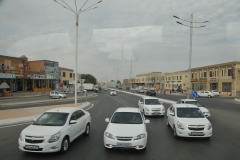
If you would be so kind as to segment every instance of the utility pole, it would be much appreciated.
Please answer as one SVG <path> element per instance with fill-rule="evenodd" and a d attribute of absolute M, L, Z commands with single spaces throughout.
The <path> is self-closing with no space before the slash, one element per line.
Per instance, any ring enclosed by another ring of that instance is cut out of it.
<path fill-rule="evenodd" d="M 137 62 L 138 61 L 138 57 L 137 59 L 133 59 L 131 56 L 131 59 L 127 59 L 125 58 L 123 59 L 127 62 L 130 62 L 130 81 L 132 81 L 132 73 L 133 75 L 132 66 L 132 62 Z M 132 83 L 131 86 L 132 88 Z"/>
<path fill-rule="evenodd" d="M 190 21 L 185 20 L 180 18 L 176 16 L 172 16 L 175 18 L 183 21 L 186 22 L 190 23 L 190 26 L 184 24 L 180 22 L 176 21 L 179 24 L 190 28 L 190 42 L 189 57 L 189 62 L 188 77 L 188 82 L 187 95 L 187 99 L 191 98 L 190 97 L 190 88 L 191 80 L 190 82 L 191 78 L 190 79 L 191 75 L 191 69 L 192 53 L 192 42 L 193 28 L 201 28 L 206 26 L 204 25 L 205 26 L 193 27 L 193 23 L 206 23 L 210 21 L 197 22 L 193 22 L 193 14 L 191 14 L 191 16 Z"/>
<path fill-rule="evenodd" d="M 116 76 L 117 80 L 116 78 L 116 83 L 117 85 L 118 77 L 118 71 L 120 71 L 122 69 L 118 67 L 112 69 L 117 72 Z"/>

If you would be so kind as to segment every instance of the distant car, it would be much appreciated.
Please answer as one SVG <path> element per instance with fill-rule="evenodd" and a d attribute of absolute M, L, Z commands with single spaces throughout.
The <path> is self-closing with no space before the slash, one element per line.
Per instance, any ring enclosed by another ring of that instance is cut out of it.
<path fill-rule="evenodd" d="M 58 99 L 63 98 L 67 98 L 67 95 L 65 93 L 57 91 L 52 91 L 49 93 L 49 97 L 50 99 L 55 98 L 60 98 Z"/>
<path fill-rule="evenodd" d="M 156 96 L 156 91 L 154 90 L 148 90 L 146 93 L 146 95 L 152 96 Z"/>
<path fill-rule="evenodd" d="M 18 141 L 19 149 L 26 152 L 36 152 L 40 153 L 47 152 L 56 152 L 61 151 L 59 152 L 63 153 L 67 152 L 71 142 L 72 142 L 78 137 L 83 134 L 87 137 L 90 133 L 91 119 L 90 113 L 84 110 L 77 108 L 69 107 L 64 108 L 57 108 L 49 110 L 45 112 L 36 120 L 30 125 L 21 131 Z"/>
<path fill-rule="evenodd" d="M 110 92 L 110 96 L 114 96 L 115 95 L 116 97 L 117 93 L 115 89 L 111 89 Z"/>
<path fill-rule="evenodd" d="M 158 98 L 150 97 L 145 97 L 141 98 L 138 102 L 138 106 L 142 113 L 146 116 L 164 116 L 165 114 L 165 107 L 163 106 L 163 102 L 160 102 Z"/>
<path fill-rule="evenodd" d="M 107 91 L 109 89 L 106 87 L 105 86 L 104 91 Z"/>
<path fill-rule="evenodd" d="M 211 91 L 214 95 L 215 96 L 220 96 L 220 92 L 216 90 L 211 90 Z"/>
<path fill-rule="evenodd" d="M 198 97 L 206 97 L 210 98 L 214 97 L 214 94 L 212 92 L 208 91 L 200 91 L 202 92 L 198 92 Z"/>
<path fill-rule="evenodd" d="M 130 148 L 138 150 L 145 149 L 147 144 L 147 135 L 146 124 L 151 122 L 148 120 L 146 120 L 144 116 L 143 116 L 138 108 L 122 107 L 124 108 L 118 108 L 114 113 L 111 119 L 107 118 L 104 120 L 109 123 L 103 135 L 104 139 L 104 146 L 109 149 L 112 148 Z"/>
<path fill-rule="evenodd" d="M 187 137 L 206 138 L 210 138 L 212 135 L 212 126 L 209 120 L 204 116 L 202 112 L 196 105 L 188 104 L 173 104 L 168 108 L 167 115 L 167 126 L 172 128 L 173 130 L 173 134 L 175 138 L 182 137 Z"/>
<path fill-rule="evenodd" d="M 122 89 L 122 87 L 118 87 L 118 89 Z"/>
<path fill-rule="evenodd" d="M 191 99 L 181 99 L 179 100 L 178 100 L 177 104 L 193 104 L 199 107 L 200 111 L 201 110 L 205 117 L 209 118 L 211 116 L 209 110 L 208 109 L 203 106 L 205 105 L 201 105 L 197 100 Z"/>
<path fill-rule="evenodd" d="M 139 89 L 138 88 L 137 93 L 144 93 L 144 90 L 143 89 Z"/>
<path fill-rule="evenodd" d="M 145 86 L 144 89 L 144 91 L 147 91 L 148 90 Z"/>

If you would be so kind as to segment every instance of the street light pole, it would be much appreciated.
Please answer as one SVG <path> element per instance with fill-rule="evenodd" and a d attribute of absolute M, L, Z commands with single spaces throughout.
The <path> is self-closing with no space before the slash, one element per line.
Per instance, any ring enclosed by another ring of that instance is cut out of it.
<path fill-rule="evenodd" d="M 117 68 L 113 68 L 113 70 L 117 72 L 116 79 L 117 77 L 116 81 L 116 85 L 117 84 L 118 78 L 118 71 L 120 71 L 122 69 L 118 67 Z"/>
<path fill-rule="evenodd" d="M 132 81 L 132 73 L 133 75 L 132 68 L 132 62 L 137 62 L 138 61 L 138 57 L 137 59 L 132 59 L 132 56 L 131 59 L 127 59 L 125 58 L 123 59 L 127 62 L 130 62 L 130 81 Z M 132 87 L 132 86 L 131 85 L 131 87 Z"/>
<path fill-rule="evenodd" d="M 77 70 L 78 54 L 78 27 L 79 17 L 80 13 L 89 11 L 90 10 L 98 8 L 96 7 L 92 7 L 94 6 L 103 1 L 101 0 L 98 2 L 84 9 L 83 8 L 87 2 L 89 0 L 86 0 L 84 4 L 83 4 L 79 10 L 78 9 L 76 4 L 76 0 L 75 1 L 75 8 L 76 8 L 75 10 L 71 7 L 63 0 L 60 0 L 63 2 L 61 3 L 56 0 L 54 0 L 54 1 L 70 11 L 74 13 L 76 21 L 76 47 L 75 64 L 75 105 L 77 105 Z M 63 3 L 65 4 L 62 4 Z"/>
<path fill-rule="evenodd" d="M 190 28 L 190 42 L 189 57 L 189 62 L 188 77 L 188 82 L 187 95 L 187 99 L 191 98 L 190 97 L 190 86 L 191 82 L 190 81 L 191 73 L 191 69 L 192 53 L 192 42 L 193 28 L 201 28 L 206 26 L 204 25 L 205 26 L 193 27 L 193 23 L 206 23 L 210 21 L 198 22 L 193 22 L 193 14 L 191 14 L 191 18 L 190 21 L 185 20 L 180 18 L 176 16 L 172 16 L 175 18 L 183 21 L 191 23 L 190 24 L 190 26 L 184 24 L 178 21 L 175 21 L 179 24 Z"/>

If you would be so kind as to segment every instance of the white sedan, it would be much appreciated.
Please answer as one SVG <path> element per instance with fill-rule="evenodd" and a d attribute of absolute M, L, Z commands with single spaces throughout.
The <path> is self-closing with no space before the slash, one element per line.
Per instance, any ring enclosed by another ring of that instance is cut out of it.
<path fill-rule="evenodd" d="M 91 118 L 89 112 L 78 108 L 65 107 L 67 108 L 57 108 L 49 110 L 45 112 L 36 120 L 33 121 L 35 122 L 21 131 L 18 142 L 20 150 L 27 152 L 59 152 L 64 153 L 68 151 L 69 146 L 72 141 L 82 134 L 88 136 L 90 132 Z"/>
<path fill-rule="evenodd" d="M 146 116 L 164 116 L 165 114 L 165 107 L 163 106 L 163 102 L 160 102 L 158 98 L 150 97 L 145 97 L 141 98 L 138 102 L 138 106 L 142 113 Z"/>
<path fill-rule="evenodd" d="M 200 91 L 202 92 L 198 92 L 198 97 L 206 97 L 211 98 L 215 96 L 212 92 L 208 91 Z"/>
<path fill-rule="evenodd" d="M 150 121 L 145 119 L 140 110 L 136 108 L 124 107 L 125 108 L 120 108 L 115 111 L 111 119 L 107 118 L 104 120 L 109 123 L 104 133 L 104 144 L 105 148 L 131 148 L 139 150 L 144 149 L 146 148 L 147 142 L 147 138 L 146 123 L 150 123 Z"/>
<path fill-rule="evenodd" d="M 116 96 L 117 95 L 117 91 L 115 89 L 111 89 L 110 92 L 110 96 L 114 96 L 115 95 Z"/>
<path fill-rule="evenodd" d="M 181 99 L 176 103 L 179 104 L 185 104 L 183 103 L 188 104 L 193 104 L 199 107 L 200 111 L 201 110 L 205 117 L 209 118 L 211 115 L 210 116 L 210 112 L 206 107 L 205 109 L 204 105 L 201 105 L 197 100 L 191 99 Z"/>
<path fill-rule="evenodd" d="M 172 128 L 174 132 L 173 133 L 175 134 L 173 134 L 175 138 L 182 137 L 189 137 L 206 138 L 210 138 L 212 135 L 212 126 L 209 120 L 205 117 L 201 111 L 196 105 L 188 104 L 174 104 L 169 107 L 169 108 L 167 112 L 167 126 Z"/>

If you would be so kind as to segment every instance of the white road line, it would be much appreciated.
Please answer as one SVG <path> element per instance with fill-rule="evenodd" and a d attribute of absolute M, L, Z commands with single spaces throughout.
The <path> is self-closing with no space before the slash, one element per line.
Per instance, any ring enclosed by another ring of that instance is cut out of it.
<path fill-rule="evenodd" d="M 0 127 L 1 128 L 7 128 L 17 126 L 28 124 L 31 124 L 33 122 L 26 122 L 28 123 L 23 123 L 19 124 L 6 126 Z"/>
<path fill-rule="evenodd" d="M 84 109 L 87 110 L 88 110 L 94 107 L 93 103 L 92 106 L 90 108 Z"/>
<path fill-rule="evenodd" d="M 127 107 L 129 107 L 123 103 L 115 98 L 111 96 L 111 97 L 120 103 Z"/>

